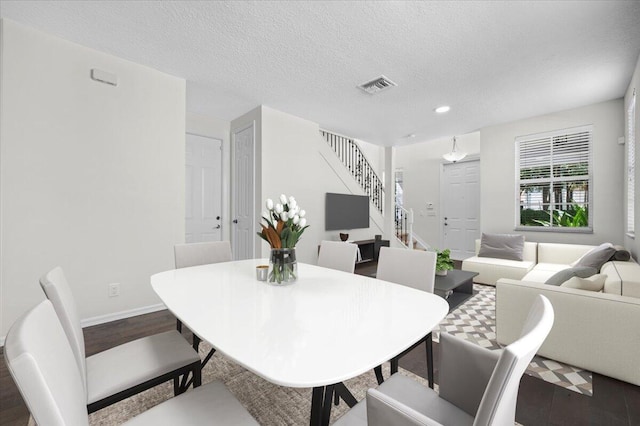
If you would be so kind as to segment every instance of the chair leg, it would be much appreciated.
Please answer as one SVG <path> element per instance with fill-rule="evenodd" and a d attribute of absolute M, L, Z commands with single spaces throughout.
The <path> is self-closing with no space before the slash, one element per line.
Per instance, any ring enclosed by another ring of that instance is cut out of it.
<path fill-rule="evenodd" d="M 182 323 L 179 319 L 175 320 L 177 321 L 176 324 L 176 328 L 179 333 L 182 333 Z"/>
<path fill-rule="evenodd" d="M 427 371 L 428 377 L 429 387 L 433 389 L 434 387 L 434 378 L 433 355 L 433 350 L 432 333 L 429 333 L 425 340 L 426 347 L 427 367 Z"/>
<path fill-rule="evenodd" d="M 383 375 L 382 372 L 382 366 L 378 366 L 374 368 L 374 370 L 378 384 L 379 385 L 381 385 L 384 381 Z"/>
<path fill-rule="evenodd" d="M 202 364 L 198 363 L 198 365 L 194 368 L 193 373 L 193 387 L 195 388 L 201 386 L 202 382 Z"/>
<path fill-rule="evenodd" d="M 179 376 L 173 378 L 174 396 L 177 396 L 181 394 L 182 392 L 182 390 L 180 384 L 180 380 Z"/>

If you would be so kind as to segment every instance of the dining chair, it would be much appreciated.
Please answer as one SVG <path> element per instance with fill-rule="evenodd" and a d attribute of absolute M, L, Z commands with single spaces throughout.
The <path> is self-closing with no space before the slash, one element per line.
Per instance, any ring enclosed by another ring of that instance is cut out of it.
<path fill-rule="evenodd" d="M 439 393 L 420 384 L 405 375 L 395 374 L 376 389 L 369 389 L 366 398 L 355 406 L 334 424 L 338 426 L 354 426 L 361 425 L 378 426 L 455 425 L 494 426 L 513 425 L 515 421 L 516 404 L 520 380 L 527 367 L 551 330 L 554 320 L 554 312 L 551 304 L 545 296 L 538 295 L 533 303 L 519 339 L 502 349 L 493 351 L 445 333 L 440 336 L 441 361 L 439 377 Z"/>
<path fill-rule="evenodd" d="M 358 251 L 358 247 L 356 244 L 334 241 L 322 241 L 320 247 L 317 265 L 319 266 L 351 273 L 353 273 L 355 269 L 355 265 Z"/>
<path fill-rule="evenodd" d="M 67 338 L 63 327 L 50 300 L 45 300 L 29 311 L 16 321 L 6 336 L 4 354 L 8 369 L 16 384 L 31 414 L 38 425 L 56 426 L 68 425 L 89 426 L 86 402 L 87 394 L 82 373 L 78 367 L 75 352 Z M 257 423 L 221 382 L 213 382 L 168 400 L 135 417 L 124 424 L 133 426 L 152 425 L 257 425 Z"/>
<path fill-rule="evenodd" d="M 202 242 L 177 244 L 174 246 L 175 266 L 176 269 L 230 261 L 232 260 L 232 253 L 229 241 L 214 241 L 210 242 Z M 201 338 L 192 332 L 192 347 L 197 353 L 201 340 Z M 215 353 L 215 348 L 212 348 L 202 362 L 203 368 Z M 182 322 L 177 318 L 176 327 L 178 332 L 182 333 Z M 186 386 L 190 385 L 187 382 Z"/>
<path fill-rule="evenodd" d="M 413 288 L 430 293 L 434 292 L 435 274 L 435 269 L 437 253 L 428 251 L 400 248 L 380 247 L 376 278 Z M 430 332 L 424 338 L 391 360 L 391 374 L 397 373 L 399 359 L 407 353 L 424 342 L 426 347 L 428 378 L 430 386 L 433 387 L 433 362 L 432 333 Z M 379 385 L 384 381 L 380 365 L 374 369 Z"/>
<path fill-rule="evenodd" d="M 89 413 L 93 412 L 172 379 L 174 383 L 174 395 L 184 392 L 188 386 L 186 377 L 191 373 L 194 388 L 201 384 L 201 365 L 199 356 L 177 331 L 173 330 L 141 338 L 86 357 L 83 332 L 75 302 L 62 268 L 57 267 L 40 277 L 40 284 L 46 296 L 51 302 L 59 319 L 70 346 L 78 368 L 86 396 L 85 401 Z M 183 376 L 182 385 L 179 376 Z"/>

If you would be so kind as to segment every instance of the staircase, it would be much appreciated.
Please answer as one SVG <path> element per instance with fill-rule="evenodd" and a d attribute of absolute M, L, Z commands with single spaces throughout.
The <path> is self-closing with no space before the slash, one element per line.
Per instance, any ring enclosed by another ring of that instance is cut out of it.
<path fill-rule="evenodd" d="M 349 172 L 362 189 L 368 196 L 370 201 L 380 214 L 383 214 L 383 205 L 384 191 L 382 182 L 379 178 L 355 141 L 351 138 L 335 134 L 324 130 L 320 130 L 321 134 Z"/>

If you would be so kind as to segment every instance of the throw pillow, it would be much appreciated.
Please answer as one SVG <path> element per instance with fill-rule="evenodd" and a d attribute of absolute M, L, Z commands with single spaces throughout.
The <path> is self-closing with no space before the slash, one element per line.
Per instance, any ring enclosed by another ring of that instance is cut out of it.
<path fill-rule="evenodd" d="M 483 233 L 481 237 L 481 243 L 478 255 L 480 257 L 496 258 L 510 260 L 523 261 L 524 235 L 508 234 L 487 234 Z"/>
<path fill-rule="evenodd" d="M 592 276 L 587 278 L 573 277 L 561 284 L 561 287 L 572 288 L 590 291 L 598 292 L 602 290 L 606 279 L 608 275 L 600 274 L 596 274 Z"/>
<path fill-rule="evenodd" d="M 582 257 L 576 262 L 575 266 L 585 266 L 595 268 L 598 272 L 603 264 L 607 262 L 614 254 L 616 250 L 611 243 L 605 243 L 591 250 Z"/>
<path fill-rule="evenodd" d="M 598 271 L 594 268 L 590 267 L 575 267 L 569 268 L 559 271 L 548 279 L 544 284 L 559 286 L 572 277 L 587 278 L 593 275 L 597 274 Z"/>
<path fill-rule="evenodd" d="M 631 257 L 630 253 L 623 246 L 615 245 L 613 246 L 616 250 L 612 257 L 611 256 L 610 260 L 621 261 L 628 261 L 632 258 Z"/>

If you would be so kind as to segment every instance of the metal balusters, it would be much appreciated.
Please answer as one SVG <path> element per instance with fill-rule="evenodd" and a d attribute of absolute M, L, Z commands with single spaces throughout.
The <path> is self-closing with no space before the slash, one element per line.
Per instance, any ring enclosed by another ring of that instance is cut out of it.
<path fill-rule="evenodd" d="M 321 136 L 322 135 L 341 161 L 349 171 L 359 185 L 369 197 L 371 202 L 381 214 L 383 212 L 383 208 L 382 204 L 383 200 L 383 186 L 381 181 L 364 155 L 357 144 L 353 139 L 338 135 L 320 129 Z"/>

